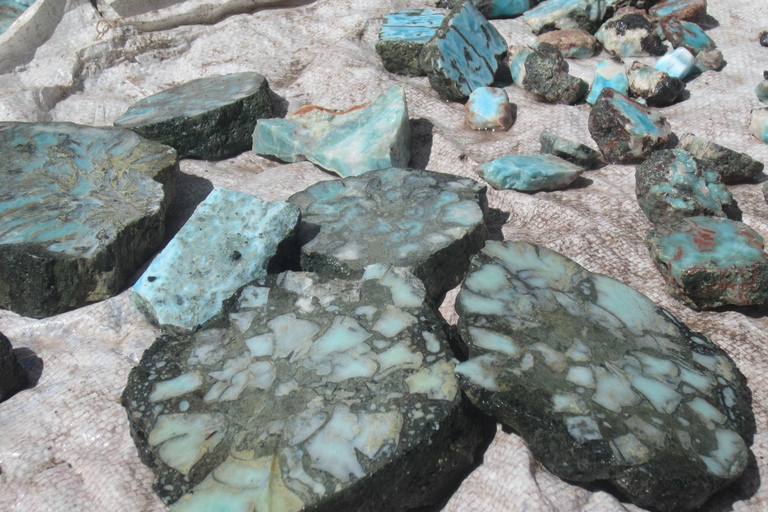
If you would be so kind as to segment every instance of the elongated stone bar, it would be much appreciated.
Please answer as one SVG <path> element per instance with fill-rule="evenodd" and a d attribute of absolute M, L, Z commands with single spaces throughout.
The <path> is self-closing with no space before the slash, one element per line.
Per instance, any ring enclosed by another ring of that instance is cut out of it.
<path fill-rule="evenodd" d="M 422 170 L 394 168 L 366 173 L 361 176 L 318 183 L 290 197 L 288 201 L 301 207 L 303 219 L 300 236 L 302 269 L 322 273 L 332 272 L 347 275 L 358 275 L 368 265 L 381 262 L 410 269 L 425 285 L 430 295 L 435 298 L 459 284 L 469 264 L 470 259 L 482 246 L 487 236 L 484 216 L 487 209 L 486 188 L 476 181 L 452 175 Z"/>
<path fill-rule="evenodd" d="M 407 166 L 411 156 L 411 144 L 408 112 L 404 90 L 399 86 L 391 86 L 376 97 L 371 103 L 339 112 L 315 106 L 307 106 L 283 119 L 260 120 L 253 131 L 253 151 L 259 154 L 272 156 L 288 162 L 307 160 L 342 177 L 355 176 L 371 170 Z"/>
<path fill-rule="evenodd" d="M 145 137 L 175 147 L 180 158 L 191 157 L 206 159 L 220 159 L 234 156 L 250 149 L 251 135 L 258 119 L 272 117 L 273 107 L 270 91 L 266 78 L 258 73 L 248 72 L 196 79 L 143 99 L 129 107 L 125 114 L 114 122 L 115 126 L 128 128 Z"/>
<path fill-rule="evenodd" d="M 591 169 L 600 156 L 600 153 L 585 145 L 559 136 L 543 130 L 539 137 L 540 147 L 541 154 L 550 154 L 577 165 L 585 170 Z"/>
<path fill-rule="evenodd" d="M 427 297 L 423 284 L 406 271 L 379 264 L 368 267 L 357 281 L 294 271 L 262 278 L 242 288 L 226 325 L 187 336 L 160 336 L 144 354 L 139 365 L 131 371 L 122 398 L 140 456 L 156 475 L 154 489 L 173 512 L 226 511 L 321 512 L 360 510 L 379 512 L 403 512 L 437 504 L 471 468 L 478 445 L 489 428 L 486 422 L 473 414 L 455 379 L 449 327 Z"/>
<path fill-rule="evenodd" d="M 685 150 L 701 165 L 710 170 L 717 172 L 720 176 L 723 183 L 731 183 L 751 179 L 759 175 L 764 169 L 764 164 L 752 158 L 747 154 L 738 152 L 689 133 L 685 133 L 678 142 L 678 148 Z"/>
<path fill-rule="evenodd" d="M 156 251 L 164 236 L 166 210 L 174 194 L 178 170 L 176 154 L 172 148 L 146 140 L 128 130 L 109 128 L 95 128 L 66 123 L 27 124 L 23 123 L 0 123 L 0 237 L 0 307 L 22 315 L 40 318 L 60 313 L 89 303 L 106 299 L 118 293 L 127 279 Z"/>
<path fill-rule="evenodd" d="M 553 30 L 577 28 L 593 34 L 600 26 L 606 13 L 606 0 L 545 0 L 523 15 L 524 21 L 533 29 L 534 33 L 539 34 Z"/>
<path fill-rule="evenodd" d="M 695 62 L 695 57 L 689 50 L 683 47 L 680 47 L 660 57 L 654 66 L 656 70 L 667 72 L 670 76 L 684 80 L 693 70 Z"/>
<path fill-rule="evenodd" d="M 408 76 L 418 76 L 426 74 L 421 65 L 420 56 L 424 46 L 435 33 L 446 16 L 441 12 L 430 9 L 406 9 L 398 12 L 385 15 L 384 19 L 375 48 L 381 59 L 386 70 L 395 73 Z"/>
<path fill-rule="evenodd" d="M 509 154 L 478 166 L 476 172 L 492 186 L 497 189 L 511 189 L 528 192 L 534 192 L 542 190 L 553 190 L 566 187 L 574 181 L 585 169 L 570 162 L 551 154 L 529 155 Z"/>
<path fill-rule="evenodd" d="M 746 445 L 748 400 L 744 397 L 745 380 L 729 356 L 703 334 L 692 332 L 679 320 L 634 289 L 604 275 L 589 272 L 575 262 L 549 249 L 521 242 L 489 242 L 475 258 L 456 301 L 459 331 L 468 347 L 469 359 L 455 368 L 462 387 L 476 406 L 517 430 L 540 462 L 559 477 L 580 482 L 608 480 L 637 505 L 663 511 L 685 511 L 701 506 L 712 493 L 740 476 L 747 464 L 748 450 Z"/>
<path fill-rule="evenodd" d="M 297 259 L 298 249 L 294 242 L 301 214 L 295 205 L 279 201 L 264 201 L 245 193 L 217 187 L 209 195 L 197 208 L 188 221 L 151 264 L 133 287 L 133 303 L 154 322 L 170 332 L 191 332 L 219 320 L 226 311 L 226 305 L 237 290 L 252 280 Z"/>

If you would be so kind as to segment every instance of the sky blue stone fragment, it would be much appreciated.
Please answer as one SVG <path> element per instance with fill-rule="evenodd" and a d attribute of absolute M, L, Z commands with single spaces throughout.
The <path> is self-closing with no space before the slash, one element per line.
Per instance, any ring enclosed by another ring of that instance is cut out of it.
<path fill-rule="evenodd" d="M 266 275 L 269 265 L 279 265 L 280 259 L 290 257 L 278 251 L 278 246 L 295 235 L 301 215 L 298 207 L 281 201 L 264 201 L 245 193 L 217 187 L 209 195 L 197 208 L 188 221 L 150 265 L 133 287 L 133 303 L 154 322 L 171 332 L 191 332 L 219 318 L 225 311 L 225 302 L 231 298 L 239 288 L 258 277 Z"/>
<path fill-rule="evenodd" d="M 33 4 L 35 0 L 0 0 L 0 34 L 4 33 L 11 25 L 27 8 Z"/>
<path fill-rule="evenodd" d="M 533 192 L 541 190 L 553 190 L 566 187 L 576 179 L 585 169 L 553 155 L 520 155 L 510 154 L 481 165 L 475 171 L 496 189 L 512 189 L 520 191 Z"/>
<path fill-rule="evenodd" d="M 484 13 L 487 19 L 504 18 L 508 18 L 521 15 L 530 9 L 533 5 L 537 4 L 537 0 L 491 0 L 489 9 Z"/>
<path fill-rule="evenodd" d="M 587 103 L 594 104 L 603 88 L 609 87 L 625 95 L 628 94 L 629 83 L 624 66 L 611 60 L 604 60 L 598 63 L 595 72 L 595 77 L 589 94 L 586 99 Z"/>
<path fill-rule="evenodd" d="M 424 44 L 430 40 L 440 26 L 445 16 L 443 13 L 430 9 L 406 9 L 398 12 L 385 15 L 383 23 L 379 33 L 379 39 L 376 44 L 376 49 L 382 59 L 383 65 L 388 71 L 409 76 L 416 76 L 425 74 L 421 67 L 420 56 Z"/>
<path fill-rule="evenodd" d="M 405 94 L 401 86 L 391 86 L 365 106 L 351 109 L 345 112 L 338 112 L 314 106 L 305 107 L 283 119 L 263 119 L 258 122 L 253 133 L 253 151 L 259 154 L 273 156 L 288 162 L 308 160 L 325 169 L 343 177 L 359 175 L 370 170 L 406 166 L 410 159 L 410 128 Z"/>
<path fill-rule="evenodd" d="M 687 49 L 693 54 L 697 56 L 699 52 L 716 49 L 716 44 L 697 24 L 672 18 L 668 18 L 661 22 L 661 27 L 665 36 L 674 48 L 682 47 Z"/>
<path fill-rule="evenodd" d="M 471 93 L 465 107 L 466 120 L 470 127 L 477 130 L 507 130 L 514 124 L 516 109 L 510 104 L 507 92 L 500 88 L 481 87 Z"/>
<path fill-rule="evenodd" d="M 601 24 L 606 12 L 606 0 L 546 0 L 527 12 L 523 16 L 524 20 L 533 30 L 537 34 L 551 30 L 558 29 L 579 28 L 594 33 Z"/>
<path fill-rule="evenodd" d="M 694 66 L 695 57 L 690 51 L 685 48 L 680 47 L 659 58 L 655 65 L 656 70 L 667 72 L 669 75 L 683 80 L 690 74 Z"/>
<path fill-rule="evenodd" d="M 759 139 L 764 142 L 768 142 L 768 108 L 761 108 L 757 109 L 752 109 L 751 113 L 750 132 Z"/>

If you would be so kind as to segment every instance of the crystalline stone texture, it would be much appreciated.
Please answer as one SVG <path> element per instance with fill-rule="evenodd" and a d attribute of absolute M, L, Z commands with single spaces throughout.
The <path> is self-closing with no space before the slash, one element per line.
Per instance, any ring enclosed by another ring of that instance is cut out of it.
<path fill-rule="evenodd" d="M 558 29 L 578 28 L 593 33 L 598 29 L 606 13 L 606 0 L 546 0 L 527 12 L 523 16 L 524 20 L 533 30 L 537 34 Z"/>
<path fill-rule="evenodd" d="M 663 511 L 688 510 L 700 506 L 713 492 L 737 478 L 746 467 L 748 451 L 743 437 L 747 434 L 744 419 L 747 403 L 742 394 L 744 379 L 729 356 L 704 335 L 693 332 L 638 291 L 604 275 L 590 273 L 571 260 L 549 249 L 524 243 L 490 241 L 473 262 L 456 301 L 461 336 L 468 345 L 469 359 L 456 367 L 461 386 L 481 409 L 514 428 L 525 440 L 536 457 L 555 475 L 577 481 L 609 480 L 638 505 Z"/>
<path fill-rule="evenodd" d="M 612 18 L 604 23 L 597 32 L 595 36 L 605 49 L 615 55 L 625 57 L 630 57 L 656 55 L 663 55 L 667 50 L 667 46 L 663 45 L 658 23 L 645 14 L 633 12 L 629 12 Z"/>
<path fill-rule="evenodd" d="M 604 60 L 598 63 L 595 72 L 595 77 L 589 93 L 586 99 L 586 103 L 594 104 L 604 88 L 609 87 L 627 96 L 629 86 L 625 66 L 611 60 Z"/>
<path fill-rule="evenodd" d="M 463 277 L 471 257 L 484 243 L 487 233 L 483 218 L 487 207 L 485 187 L 473 180 L 427 170 L 393 169 L 373 171 L 357 177 L 318 183 L 291 197 L 289 201 L 300 206 L 302 213 L 301 241 L 302 245 L 302 269 L 323 273 L 358 274 L 369 264 L 382 262 L 409 269 L 424 282 L 430 296 L 436 297 L 457 285 Z"/>
<path fill-rule="evenodd" d="M 520 191 L 533 192 L 541 190 L 553 190 L 566 187 L 571 183 L 583 172 L 583 168 L 561 158 L 551 155 L 522 155 L 510 154 L 481 165 L 476 169 L 477 173 L 496 189 L 514 189 Z"/>
<path fill-rule="evenodd" d="M 540 153 L 550 154 L 563 159 L 581 167 L 586 170 L 591 169 L 600 155 L 600 153 L 585 145 L 574 141 L 569 140 L 546 131 L 540 134 L 539 141 L 541 145 Z"/>
<path fill-rule="evenodd" d="M 371 265 L 359 281 L 292 271 L 258 280 L 243 288 L 225 328 L 204 330 L 189 336 L 158 338 L 131 372 L 122 398 L 140 456 L 156 475 L 155 490 L 174 512 L 207 512 L 214 509 L 232 512 L 328 512 L 347 510 L 402 512 L 437 503 L 468 471 L 486 428 L 481 419 L 472 416 L 454 378 L 454 360 L 449 344 L 450 329 L 426 296 L 424 285 L 407 272 L 384 265 Z"/>
<path fill-rule="evenodd" d="M 420 55 L 424 46 L 435 33 L 445 17 L 443 13 L 429 9 L 408 9 L 385 15 L 375 48 L 382 59 L 384 67 L 390 72 L 409 76 L 417 76 L 425 74 L 420 62 Z"/>
<path fill-rule="evenodd" d="M 666 106 L 675 102 L 685 89 L 685 83 L 677 77 L 673 77 L 663 71 L 659 71 L 650 66 L 635 61 L 627 72 L 630 94 L 635 97 L 642 97 L 649 106 Z"/>
<path fill-rule="evenodd" d="M 693 156 L 696 161 L 707 169 L 717 172 L 724 183 L 729 183 L 741 181 L 753 178 L 760 174 L 764 168 L 764 163 L 752 159 L 749 155 L 735 151 L 687 132 L 679 139 L 678 148 L 685 150 Z"/>
<path fill-rule="evenodd" d="M 164 236 L 165 213 L 174 193 L 178 169 L 176 154 L 171 148 L 142 138 L 128 130 L 79 126 L 68 123 L 33 124 L 15 123 L 0 123 L 0 153 L 3 163 L 0 169 L 0 306 L 22 315 L 41 318 L 111 297 L 120 291 L 126 279 L 154 253 Z"/>
<path fill-rule="evenodd" d="M 115 126 L 128 128 L 147 138 L 174 147 L 181 158 L 189 156 L 206 159 L 220 159 L 234 156 L 250 148 L 251 135 L 258 119 L 272 117 L 273 105 L 267 80 L 260 74 L 249 72 L 197 79 L 148 97 L 132 105 L 125 114 L 114 122 Z"/>
<path fill-rule="evenodd" d="M 0 403 L 14 395 L 20 389 L 26 385 L 28 381 L 28 377 L 26 371 L 21 365 L 13 352 L 13 348 L 9 340 L 0 331 Z"/>

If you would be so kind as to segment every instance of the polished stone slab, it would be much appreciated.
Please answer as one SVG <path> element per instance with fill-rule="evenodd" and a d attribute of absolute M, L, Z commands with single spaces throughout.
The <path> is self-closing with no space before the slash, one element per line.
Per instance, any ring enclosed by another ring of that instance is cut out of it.
<path fill-rule="evenodd" d="M 398 12 L 385 15 L 383 23 L 379 33 L 379 39 L 374 47 L 379 55 L 386 70 L 395 73 L 408 76 L 418 76 L 426 74 L 421 65 L 420 56 L 424 46 L 436 32 L 445 17 L 444 13 L 430 9 L 405 9 Z"/>

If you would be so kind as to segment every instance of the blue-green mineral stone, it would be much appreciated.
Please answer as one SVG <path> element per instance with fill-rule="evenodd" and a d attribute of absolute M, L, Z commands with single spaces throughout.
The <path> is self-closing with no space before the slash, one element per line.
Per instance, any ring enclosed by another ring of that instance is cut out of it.
<path fill-rule="evenodd" d="M 12 24 L 27 8 L 33 4 L 35 0 L 0 0 L 0 34 L 4 33 Z"/>
<path fill-rule="evenodd" d="M 405 94 L 401 86 L 392 86 L 384 91 L 369 104 L 343 112 L 338 112 L 315 106 L 305 107 L 283 119 L 270 119 L 260 120 L 253 131 L 253 151 L 259 154 L 271 156 L 287 162 L 307 160 L 342 177 L 355 176 L 371 170 L 406 166 L 410 159 L 410 127 Z"/>
<path fill-rule="evenodd" d="M 595 72 L 595 77 L 589 94 L 586 99 L 586 103 L 594 104 L 597 99 L 604 88 L 609 87 L 625 95 L 628 94 L 629 83 L 624 66 L 612 60 L 604 60 L 598 63 Z"/>
<path fill-rule="evenodd" d="M 538 0 L 491 0 L 488 9 L 484 14 L 488 19 L 505 18 L 520 16 L 537 4 Z"/>
<path fill-rule="evenodd" d="M 505 90 L 500 88 L 482 87 L 472 92 L 465 106 L 465 114 L 468 126 L 477 130 L 508 130 L 516 119 L 516 105 L 511 104 Z"/>
<path fill-rule="evenodd" d="M 662 0 L 648 9 L 649 14 L 658 19 L 666 19 L 672 17 L 679 19 L 696 23 L 700 21 L 706 15 L 707 9 L 707 0 Z"/>
<path fill-rule="evenodd" d="M 198 79 L 179 85 L 143 99 L 130 106 L 126 112 L 114 122 L 115 126 L 128 128 L 147 138 L 174 147 L 181 158 L 192 157 L 207 159 L 219 159 L 231 157 L 248 150 L 251 144 L 251 135 L 258 119 L 272 117 L 273 107 L 270 91 L 266 78 L 257 73 L 247 72 Z"/>
<path fill-rule="evenodd" d="M 688 49 L 693 55 L 697 55 L 703 51 L 712 50 L 716 48 L 716 44 L 697 24 L 672 18 L 668 18 L 661 21 L 661 27 L 665 36 L 674 48 L 682 47 Z"/>
<path fill-rule="evenodd" d="M 22 123 L 0 123 L 0 288 L 0 307 L 26 316 L 45 317 L 113 296 L 121 290 L 126 279 L 152 255 L 163 240 L 165 213 L 174 193 L 178 169 L 176 154 L 172 148 L 146 140 L 129 130 L 80 126 L 69 123 L 30 124 Z"/>
<path fill-rule="evenodd" d="M 553 155 L 520 155 L 510 154 L 479 166 L 475 171 L 496 189 L 512 189 L 520 191 L 533 192 L 541 190 L 553 190 L 566 187 L 576 179 L 585 169 Z"/>
<path fill-rule="evenodd" d="M 606 12 L 606 0 L 546 0 L 527 12 L 523 16 L 524 20 L 533 30 L 537 34 L 558 29 L 580 28 L 594 34 L 602 22 Z"/>
<path fill-rule="evenodd" d="M 761 81 L 756 87 L 755 92 L 759 100 L 764 103 L 768 103 L 768 80 Z"/>
<path fill-rule="evenodd" d="M 681 47 L 675 49 L 658 59 L 655 65 L 656 70 L 667 72 L 670 76 L 683 80 L 691 73 L 694 67 L 695 59 L 694 55 L 686 48 Z"/>
<path fill-rule="evenodd" d="M 541 147 L 540 152 L 543 154 L 550 154 L 568 161 L 586 170 L 591 169 L 600 156 L 600 153 L 585 145 L 559 136 L 544 130 L 540 135 L 539 140 Z"/>
<path fill-rule="evenodd" d="M 761 141 L 768 142 L 768 108 L 756 108 L 751 110 L 750 119 L 751 117 L 750 126 L 750 132 Z"/>
<path fill-rule="evenodd" d="M 394 73 L 410 76 L 417 76 L 426 74 L 421 68 L 420 55 L 424 46 L 436 32 L 445 17 L 444 13 L 429 9 L 406 9 L 398 12 L 385 15 L 383 23 L 379 33 L 379 39 L 376 44 L 376 49 L 382 60 L 385 69 Z"/>
<path fill-rule="evenodd" d="M 455 5 L 445 19 L 435 35 L 425 46 L 421 56 L 422 67 L 425 71 L 433 88 L 442 97 L 449 100 L 457 101 L 466 99 L 472 91 L 479 87 L 492 85 L 500 63 L 507 53 L 507 43 L 492 24 L 481 14 L 470 0 L 463 0 Z"/>
<path fill-rule="evenodd" d="M 768 304 L 768 257 L 764 251 L 763 238 L 746 224 L 734 220 L 699 216 L 686 219 L 678 223 L 653 229 L 649 234 L 646 241 L 655 264 L 667 281 L 669 294 L 696 309 L 713 308 L 728 304 L 740 306 Z"/>
<path fill-rule="evenodd" d="M 279 201 L 264 201 L 245 193 L 217 187 L 209 195 L 197 208 L 188 221 L 150 265 L 133 287 L 133 303 L 155 323 L 172 332 L 190 332 L 219 320 L 226 311 L 226 303 L 243 285 L 292 259 L 298 255 L 291 255 L 291 241 L 295 235 L 301 215 L 297 206 Z"/>

